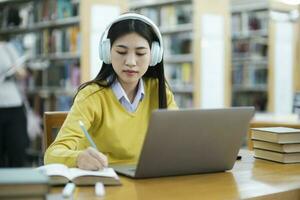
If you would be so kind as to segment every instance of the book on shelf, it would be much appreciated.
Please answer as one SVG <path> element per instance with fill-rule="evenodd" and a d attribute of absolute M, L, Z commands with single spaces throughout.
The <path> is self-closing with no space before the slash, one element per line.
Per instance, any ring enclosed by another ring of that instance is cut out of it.
<path fill-rule="evenodd" d="M 160 23 L 161 27 L 170 27 L 175 26 L 179 24 L 186 24 L 191 23 L 192 19 L 192 10 L 193 12 L 192 4 L 188 3 L 184 4 L 172 5 L 166 5 L 161 7 L 160 12 Z"/>
<path fill-rule="evenodd" d="M 30 51 L 32 55 L 32 59 L 36 59 L 39 57 L 46 57 L 51 55 L 55 55 L 59 56 L 62 53 L 67 53 L 73 55 L 79 54 L 81 46 L 80 47 L 81 40 L 80 31 L 78 26 L 70 25 L 71 26 L 60 28 L 48 29 L 44 29 L 38 32 L 34 32 L 18 36 L 20 38 L 25 41 L 25 40 L 29 41 L 29 36 L 32 43 Z"/>
<path fill-rule="evenodd" d="M 192 67 L 190 63 L 173 64 L 169 63 L 165 65 L 165 70 L 166 78 L 171 85 L 178 85 L 182 86 L 191 85 L 193 81 L 192 80 Z"/>
<path fill-rule="evenodd" d="M 231 18 L 232 24 L 232 26 L 231 27 L 233 36 L 239 36 L 241 34 L 242 30 L 242 20 L 241 13 L 233 13 Z"/>
<path fill-rule="evenodd" d="M 251 90 L 251 88 L 248 89 L 246 86 L 245 90 L 243 85 L 242 86 L 236 85 L 238 86 L 237 88 L 234 84 L 234 94 L 235 98 L 233 100 L 233 106 L 255 106 L 256 110 L 263 111 L 265 111 L 267 106 L 267 95 L 265 91 L 266 90 L 262 90 L 254 91 L 256 90 Z M 247 92 L 242 91 L 244 90 Z"/>
<path fill-rule="evenodd" d="M 53 63 L 53 65 L 47 69 L 47 74 L 49 74 L 46 81 L 47 85 L 48 86 L 52 86 L 61 87 L 61 89 L 65 89 L 74 88 L 78 87 L 80 83 L 80 72 L 79 65 L 77 62 L 71 61 L 65 61 L 63 62 L 57 62 Z"/>
<path fill-rule="evenodd" d="M 285 127 L 267 127 L 265 128 L 252 128 L 252 139 L 266 141 L 276 143 L 300 143 L 300 129 L 297 129 Z"/>
<path fill-rule="evenodd" d="M 294 153 L 283 153 L 271 151 L 260 149 L 258 149 L 254 148 L 254 157 L 264 159 L 278 162 L 283 163 L 299 163 L 300 161 L 300 152 Z"/>
<path fill-rule="evenodd" d="M 175 6 L 176 20 L 176 24 L 187 24 L 192 22 L 192 19 L 193 7 L 191 3 L 186 3 L 188 4 L 179 4 Z"/>
<path fill-rule="evenodd" d="M 56 109 L 60 111 L 69 111 L 71 109 L 72 103 L 72 99 L 73 97 L 66 95 L 59 95 L 56 99 Z"/>
<path fill-rule="evenodd" d="M 184 84 L 191 84 L 192 82 L 192 67 L 190 63 L 182 63 L 182 80 Z"/>
<path fill-rule="evenodd" d="M 192 33 L 188 32 L 182 32 L 184 33 L 179 33 L 168 35 L 164 35 L 163 38 L 165 50 L 165 55 L 171 55 L 186 54 L 190 54 L 192 51 Z"/>
<path fill-rule="evenodd" d="M 162 6 L 160 10 L 160 20 L 161 18 L 160 25 L 162 27 L 166 27 L 173 26 L 177 24 L 176 19 L 176 13 L 174 5 L 165 5 L 167 6 Z"/>
<path fill-rule="evenodd" d="M 120 179 L 116 173 L 113 168 L 105 168 L 102 170 L 96 171 L 84 170 L 77 168 L 68 168 L 66 165 L 62 164 L 49 164 L 36 168 L 40 171 L 44 172 L 50 179 L 50 184 L 53 185 L 62 185 L 71 182 L 75 183 L 77 185 L 93 185 L 97 182 L 101 182 L 105 185 L 121 185 Z"/>
<path fill-rule="evenodd" d="M 78 5 L 69 0 L 59 0 L 55 1 L 49 0 L 45 0 L 43 1 L 39 1 L 32 6 L 34 6 L 33 10 L 33 14 L 36 22 L 42 21 L 43 20 L 47 21 L 52 20 L 67 18 L 76 15 L 78 11 Z"/>
<path fill-rule="evenodd" d="M 31 199 L 44 199 L 45 195 L 49 192 L 49 180 L 47 176 L 35 169 L 31 168 L 2 168 L 0 171 L 0 199 L 18 199 L 22 200 Z"/>
<path fill-rule="evenodd" d="M 73 6 L 72 1 L 68 0 L 58 0 L 57 3 L 56 8 L 57 14 L 56 12 L 57 16 L 58 19 L 70 17 L 73 15 Z"/>
<path fill-rule="evenodd" d="M 265 141 L 253 140 L 253 147 L 259 149 L 263 149 L 277 152 L 286 153 L 291 153 L 300 152 L 300 143 L 296 143 L 282 144 L 267 142 Z"/>
<path fill-rule="evenodd" d="M 159 14 L 159 10 L 155 8 L 151 7 L 147 8 L 149 7 L 145 8 L 143 8 L 139 9 L 139 13 L 148 17 L 149 18 L 158 26 L 161 24 L 159 24 L 160 22 L 160 18 L 159 20 L 160 15 Z"/>
<path fill-rule="evenodd" d="M 233 63 L 232 78 L 232 83 L 235 84 L 239 84 L 239 85 L 243 84 L 244 78 L 244 69 L 243 71 L 244 65 L 240 63 Z"/>
<path fill-rule="evenodd" d="M 267 29 L 268 25 L 268 19 L 269 11 L 267 10 L 261 10 L 263 11 L 258 11 L 250 12 L 248 16 L 248 29 L 251 30 L 263 30 Z"/>
<path fill-rule="evenodd" d="M 191 94 L 181 94 L 175 93 L 174 96 L 175 100 L 177 104 L 180 108 L 189 108 L 193 106 L 193 99 Z"/>

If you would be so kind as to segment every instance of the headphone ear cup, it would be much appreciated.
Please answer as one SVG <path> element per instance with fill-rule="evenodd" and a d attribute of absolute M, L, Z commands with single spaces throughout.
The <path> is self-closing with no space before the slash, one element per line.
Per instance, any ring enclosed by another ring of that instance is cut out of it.
<path fill-rule="evenodd" d="M 151 59 L 150 66 L 154 66 L 161 61 L 161 55 L 160 57 L 161 51 L 161 49 L 159 43 L 157 41 L 153 41 L 155 42 L 152 42 L 151 49 Z"/>
<path fill-rule="evenodd" d="M 111 56 L 110 49 L 111 51 L 110 39 L 106 39 L 102 41 L 99 46 L 99 55 L 101 60 L 106 64 L 111 64 Z"/>
<path fill-rule="evenodd" d="M 100 41 L 99 46 L 99 56 L 100 60 L 104 61 L 103 60 L 103 41 Z"/>

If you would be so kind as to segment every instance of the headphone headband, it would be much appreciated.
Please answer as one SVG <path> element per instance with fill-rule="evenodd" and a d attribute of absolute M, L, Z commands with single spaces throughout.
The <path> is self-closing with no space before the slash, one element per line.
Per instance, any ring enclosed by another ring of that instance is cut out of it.
<path fill-rule="evenodd" d="M 158 27 L 156 25 L 152 20 L 145 16 L 135 13 L 127 13 L 120 15 L 120 16 L 109 24 L 106 28 L 101 37 L 100 41 L 103 41 L 103 39 L 106 39 L 108 35 L 108 32 L 112 25 L 120 21 L 121 21 L 129 19 L 134 19 L 139 20 L 147 24 L 152 27 L 152 28 L 159 40 L 159 43 L 162 49 L 163 46 L 162 37 Z"/>

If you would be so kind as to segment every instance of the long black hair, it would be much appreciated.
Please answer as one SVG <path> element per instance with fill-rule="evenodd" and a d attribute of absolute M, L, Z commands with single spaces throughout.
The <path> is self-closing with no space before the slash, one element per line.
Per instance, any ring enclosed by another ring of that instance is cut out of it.
<path fill-rule="evenodd" d="M 153 41 L 159 41 L 157 36 L 154 32 L 151 26 L 140 20 L 134 19 L 127 19 L 115 23 L 111 26 L 108 32 L 108 36 L 107 36 L 110 40 L 112 46 L 116 39 L 130 33 L 134 32 L 146 39 L 150 47 Z M 164 74 L 163 59 L 161 62 L 154 66 L 148 68 L 146 72 L 142 77 L 157 78 L 158 80 L 158 94 L 159 108 L 167 108 L 166 87 L 166 82 Z M 79 91 L 87 86 L 91 84 L 96 84 L 102 87 L 110 87 L 117 77 L 116 73 L 113 69 L 112 64 L 107 64 L 103 63 L 100 71 L 94 79 L 90 81 L 84 83 L 79 86 L 77 93 L 74 98 L 75 98 Z"/>

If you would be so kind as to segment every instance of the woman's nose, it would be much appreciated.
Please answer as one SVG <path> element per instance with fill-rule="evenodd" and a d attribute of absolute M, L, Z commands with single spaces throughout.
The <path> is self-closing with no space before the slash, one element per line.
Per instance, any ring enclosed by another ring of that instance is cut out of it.
<path fill-rule="evenodd" d="M 131 53 L 127 54 L 126 58 L 125 63 L 127 66 L 136 66 L 136 57 L 134 53 Z"/>

